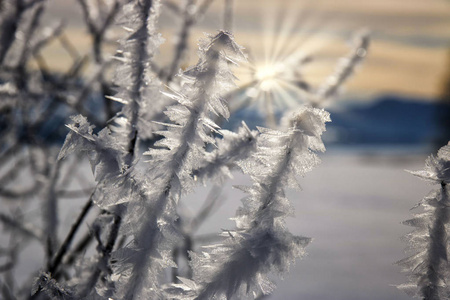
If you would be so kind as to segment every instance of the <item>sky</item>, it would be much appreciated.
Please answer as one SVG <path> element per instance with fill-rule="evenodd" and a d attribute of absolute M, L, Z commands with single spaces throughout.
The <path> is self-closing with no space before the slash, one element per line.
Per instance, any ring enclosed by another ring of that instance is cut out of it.
<path fill-rule="evenodd" d="M 320 81 L 323 75 L 333 70 L 336 60 L 347 53 L 347 44 L 354 33 L 361 29 L 367 29 L 371 32 L 372 42 L 367 59 L 362 68 L 350 83 L 348 89 L 360 92 L 376 93 L 391 92 L 428 97 L 434 97 L 439 94 L 441 82 L 449 65 L 450 29 L 450 1 L 438 0 L 390 0 L 368 1 L 345 0 L 291 1 L 247 1 L 235 1 L 235 27 L 237 40 L 248 41 L 249 35 L 254 35 L 255 40 L 264 40 L 264 36 L 270 33 L 283 34 L 283 29 L 275 29 L 273 24 L 280 18 L 283 27 L 289 30 L 289 39 L 299 40 L 299 48 L 318 56 L 317 62 L 304 72 L 318 73 L 316 80 Z M 258 47 L 249 45 L 249 49 L 256 52 Z M 266 7 L 260 7 L 262 2 L 266 2 Z M 260 35 L 255 36 L 255 31 L 259 31 Z"/>
<path fill-rule="evenodd" d="M 240 0 L 234 0 L 233 30 L 237 42 L 244 46 L 257 63 L 271 56 L 273 48 L 289 49 L 293 52 L 300 51 L 313 57 L 313 62 L 303 69 L 304 77 L 314 84 L 318 84 L 333 71 L 339 58 L 346 55 L 353 35 L 363 29 L 371 33 L 372 40 L 367 60 L 346 87 L 347 94 L 369 95 L 394 93 L 415 97 L 431 99 L 437 98 L 441 92 L 443 83 L 450 66 L 450 0 L 388 0 L 368 1 L 346 0 Z M 55 20 L 62 19 L 68 24 L 68 37 L 72 39 L 81 52 L 89 51 L 89 42 L 86 38 L 79 7 L 74 0 L 50 0 L 48 17 Z M 222 27 L 224 0 L 215 0 L 205 17 L 193 30 L 190 42 L 189 63 L 194 63 L 196 59 L 195 45 L 204 32 L 213 33 Z M 180 24 L 170 13 L 164 12 L 160 24 L 160 29 L 167 42 L 161 47 L 160 61 L 169 60 L 172 54 L 172 47 L 175 39 L 173 35 Z M 49 52 L 57 67 L 63 66 L 64 54 L 57 51 L 56 47 Z M 241 77 L 239 73 L 242 85 L 248 80 L 243 73 Z"/>

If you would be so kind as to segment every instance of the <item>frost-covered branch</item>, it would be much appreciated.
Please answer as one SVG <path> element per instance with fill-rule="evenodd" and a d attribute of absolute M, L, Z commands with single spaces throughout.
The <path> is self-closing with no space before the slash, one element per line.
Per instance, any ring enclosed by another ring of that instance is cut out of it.
<path fill-rule="evenodd" d="M 225 0 L 224 18 L 223 25 L 223 29 L 228 31 L 232 31 L 233 23 L 233 0 Z"/>
<path fill-rule="evenodd" d="M 177 217 L 176 207 L 181 194 L 190 190 L 195 183 L 191 175 L 193 170 L 203 158 L 205 143 L 215 143 L 208 133 L 218 127 L 208 118 L 211 112 L 228 117 L 228 111 L 226 105 L 220 97 L 223 91 L 233 84 L 233 75 L 228 69 L 229 62 L 241 59 L 245 59 L 240 47 L 236 45 L 229 33 L 221 32 L 202 44 L 199 61 L 197 65 L 189 70 L 184 74 L 186 83 L 182 86 L 182 93 L 169 96 L 178 101 L 178 105 L 170 106 L 165 113 L 174 124 L 166 124 L 168 130 L 157 133 L 165 137 L 154 145 L 158 147 L 145 153 L 151 157 L 151 163 L 148 173 L 152 175 L 148 192 L 151 202 L 134 201 L 129 204 L 128 211 L 132 219 L 127 220 L 130 226 L 138 229 L 133 233 L 135 238 L 134 243 L 121 251 L 122 268 L 128 265 L 122 273 L 118 297 L 128 299 L 135 299 L 139 297 L 154 298 L 160 295 L 160 287 L 156 284 L 158 274 L 162 268 L 172 266 L 171 257 L 171 251 L 177 238 L 177 231 L 174 223 Z"/>
<path fill-rule="evenodd" d="M 217 149 L 211 152 L 206 154 L 204 164 L 193 172 L 195 179 L 205 183 L 207 179 L 215 181 L 222 181 L 227 178 L 231 178 L 231 170 L 237 167 L 239 161 L 244 160 L 252 155 L 256 148 L 256 143 L 259 133 L 255 131 L 250 130 L 244 122 L 237 132 L 238 133 L 226 130 L 221 130 L 219 134 L 223 137 L 217 139 Z"/>
<path fill-rule="evenodd" d="M 31 294 L 35 296 L 38 291 L 42 291 L 48 296 L 52 299 L 57 300 L 74 300 L 78 299 L 72 290 L 63 287 L 59 284 L 53 279 L 52 279 L 50 275 L 46 273 L 41 273 L 39 277 L 35 280 L 33 289 Z"/>
<path fill-rule="evenodd" d="M 416 176 L 436 184 L 440 184 L 440 188 L 433 191 L 418 204 L 425 211 L 415 215 L 413 219 L 405 221 L 404 224 L 415 227 L 414 231 L 406 235 L 411 249 L 415 253 L 411 256 L 396 263 L 402 267 L 404 271 L 409 273 L 408 277 L 410 281 L 409 283 L 397 286 L 411 296 L 421 298 L 425 300 L 438 300 L 447 299 L 450 294 L 450 287 L 447 282 L 450 277 L 448 257 L 450 253 L 448 238 L 450 227 L 450 199 L 448 189 L 448 185 L 450 182 L 450 144 L 439 150 L 437 156 L 431 156 L 427 159 L 424 171 L 411 172 Z"/>
<path fill-rule="evenodd" d="M 96 5 L 92 1 L 86 0 L 77 0 L 81 7 L 84 16 L 84 20 L 89 31 L 92 39 L 92 45 L 94 56 L 94 58 L 97 63 L 101 63 L 103 59 L 102 54 L 102 45 L 106 35 L 105 33 L 112 23 L 121 6 L 120 0 L 111 1 L 108 6 L 103 2 L 96 2 Z M 95 6 L 95 9 L 91 8 Z"/>
<path fill-rule="evenodd" d="M 5 227 L 15 231 L 19 232 L 23 235 L 29 237 L 31 237 L 41 242 L 44 242 L 43 234 L 42 231 L 37 228 L 35 228 L 32 224 L 25 222 L 16 216 L 13 217 L 2 213 L 0 213 L 0 221 Z"/>
<path fill-rule="evenodd" d="M 63 258 L 68 251 L 70 246 L 72 243 L 75 235 L 78 231 L 81 224 L 85 218 L 93 204 L 92 198 L 90 198 L 83 207 L 75 222 L 73 223 L 71 228 L 65 239 L 59 248 L 51 262 L 48 264 L 47 271 L 52 274 L 56 271 L 63 259 Z"/>
<path fill-rule="evenodd" d="M 195 280 L 181 279 L 182 284 L 175 284 L 167 290 L 169 296 L 181 299 L 229 299 L 234 296 L 243 297 L 255 297 L 260 292 L 267 294 L 273 290 L 274 286 L 266 275 L 273 271 L 280 273 L 285 272 L 294 259 L 303 255 L 305 246 L 310 242 L 309 238 L 293 236 L 285 227 L 285 217 L 293 213 L 284 193 L 284 187 L 299 187 L 295 175 L 303 175 L 320 161 L 314 151 L 325 151 L 320 137 L 325 128 L 325 122 L 329 121 L 329 114 L 321 109 L 304 108 L 290 116 L 288 123 L 289 129 L 284 132 L 261 128 L 255 160 L 241 162 L 242 169 L 253 178 L 254 184 L 250 187 L 239 187 L 250 195 L 243 200 L 243 207 L 238 209 L 236 217 L 236 230 L 225 232 L 229 237 L 222 245 L 212 245 L 199 254 L 191 253 Z"/>
<path fill-rule="evenodd" d="M 334 73 L 326 79 L 324 83 L 319 87 L 312 100 L 317 106 L 317 103 L 334 97 L 339 91 L 345 81 L 346 81 L 354 74 L 356 67 L 358 67 L 367 55 L 368 50 L 370 42 L 370 36 L 368 32 L 365 31 L 360 33 L 355 37 L 354 41 L 354 45 L 351 51 L 348 56 L 341 59 L 338 64 Z"/>
<path fill-rule="evenodd" d="M 167 5 L 168 7 L 182 16 L 183 20 L 178 38 L 178 41 L 175 47 L 175 53 L 171 63 L 168 69 L 167 74 L 165 77 L 165 82 L 170 83 L 177 72 L 184 55 L 184 53 L 187 49 L 188 44 L 188 40 L 191 28 L 196 22 L 203 17 L 208 8 L 214 0 L 204 0 L 202 4 L 197 7 L 194 0 L 186 0 L 183 9 L 175 9 L 173 5 L 169 3 Z"/>
<path fill-rule="evenodd" d="M 50 264 L 53 255 L 57 248 L 59 243 L 58 238 L 58 225 L 59 221 L 58 204 L 58 198 L 56 192 L 56 187 L 57 181 L 59 177 L 60 172 L 61 164 L 59 160 L 53 162 L 53 165 L 50 169 L 48 181 L 44 189 L 43 194 L 42 212 L 44 228 L 43 232 L 45 233 L 46 252 L 48 264 Z"/>
<path fill-rule="evenodd" d="M 126 159 L 126 163 L 129 167 L 135 158 L 137 158 L 138 142 L 140 138 L 147 138 L 152 136 L 154 130 L 159 127 L 151 123 L 159 113 L 163 110 L 164 104 L 160 96 L 160 89 L 161 85 L 157 77 L 151 71 L 151 61 L 162 41 L 161 35 L 157 33 L 156 28 L 160 7 L 160 1 L 144 0 L 146 1 L 133 1 L 124 6 L 124 14 L 122 24 L 128 32 L 128 37 L 121 41 L 121 50 L 116 57 L 121 63 L 116 70 L 114 80 L 119 87 L 117 94 L 109 98 L 125 104 L 121 112 L 115 117 L 112 129 L 117 135 L 126 135 L 122 142 L 129 153 Z"/>
<path fill-rule="evenodd" d="M 22 17 L 27 8 L 25 5 L 23 0 L 18 0 L 14 1 L 2 1 L 3 6 L 1 12 L 1 18 L 0 20 L 2 29 L 0 33 L 0 65 L 3 65 L 6 55 L 14 41 L 16 32 L 22 19 Z"/>
<path fill-rule="evenodd" d="M 222 137 L 217 139 L 217 149 L 211 152 L 206 154 L 205 160 L 204 164 L 193 172 L 195 179 L 204 182 L 208 179 L 219 182 L 231 177 L 231 170 L 238 166 L 237 162 L 244 160 L 252 155 L 256 149 L 257 140 L 259 132 L 250 130 L 247 125 L 243 122 L 237 133 L 226 130 L 220 130 L 220 134 Z"/>

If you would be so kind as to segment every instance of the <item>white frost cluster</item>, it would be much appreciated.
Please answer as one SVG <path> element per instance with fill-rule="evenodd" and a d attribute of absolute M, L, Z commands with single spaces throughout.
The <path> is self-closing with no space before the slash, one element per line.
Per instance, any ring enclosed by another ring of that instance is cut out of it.
<path fill-rule="evenodd" d="M 310 242 L 310 238 L 294 236 L 285 228 L 285 217 L 292 214 L 292 209 L 284 191 L 284 187 L 298 187 L 296 175 L 303 175 L 320 161 L 314 151 L 324 149 L 320 137 L 325 129 L 325 122 L 330 121 L 328 113 L 323 110 L 306 107 L 291 115 L 289 128 L 285 131 L 279 131 L 261 128 L 256 151 L 253 158 L 241 163 L 244 172 L 250 175 L 255 183 L 250 187 L 238 187 L 249 195 L 243 199 L 243 206 L 238 209 L 235 219 L 236 230 L 223 232 L 228 238 L 222 244 L 206 247 L 202 253 L 191 253 L 194 280 L 181 279 L 182 283 L 173 285 L 166 290 L 169 298 L 186 299 L 209 299 L 254 298 L 262 294 L 266 295 L 272 292 L 274 285 L 267 276 L 270 272 L 282 273 L 287 271 L 291 262 L 304 254 L 304 247 Z"/>
<path fill-rule="evenodd" d="M 441 183 L 450 184 L 450 143 L 439 150 L 436 157 L 432 155 L 426 160 L 426 164 L 425 169 L 421 171 L 411 172 L 411 173 L 421 178 L 432 182 L 433 183 Z"/>
<path fill-rule="evenodd" d="M 44 291 L 53 286 L 47 294 L 70 291 L 69 296 L 91 299 L 162 299 L 169 298 L 192 299 L 253 298 L 271 293 L 275 286 L 268 277 L 271 272 L 282 273 L 287 271 L 291 262 L 304 254 L 304 249 L 311 239 L 292 235 L 285 227 L 285 217 L 293 215 L 293 210 L 285 194 L 285 188 L 298 188 L 297 175 L 303 175 L 321 161 L 315 153 L 325 151 L 321 138 L 330 115 L 323 110 L 305 106 L 285 117 L 285 129 L 281 131 L 262 128 L 252 132 L 244 123 L 236 132 L 222 130 L 213 120 L 215 116 L 228 118 L 230 114 L 224 96 L 234 85 L 234 76 L 229 67 L 247 58 L 229 33 L 222 31 L 200 43 L 199 63 L 182 73 L 180 90 L 160 93 L 161 83 L 150 76 L 150 59 L 159 43 L 154 28 L 158 14 L 158 0 L 153 7 L 148 0 L 128 4 L 131 35 L 124 42 L 123 63 L 118 72 L 120 82 L 119 91 L 112 99 L 124 103 L 124 108 L 111 125 L 95 134 L 92 127 L 83 116 L 74 117 L 70 132 L 60 152 L 60 160 L 74 151 L 86 152 L 89 157 L 97 185 L 92 200 L 105 212 L 96 222 L 93 231 L 98 233 L 98 255 L 83 260 L 74 277 L 64 285 L 54 285 L 50 275 L 42 276 L 37 288 Z M 220 182 L 231 174 L 233 168 L 239 169 L 253 178 L 254 185 L 239 188 L 248 194 L 235 216 L 236 228 L 223 234 L 227 237 L 222 244 L 206 247 L 202 253 L 191 252 L 191 265 L 194 275 L 192 279 L 180 278 L 182 283 L 163 287 L 160 280 L 164 269 L 177 267 L 173 259 L 173 251 L 184 236 L 178 224 L 178 200 L 197 184 L 209 180 Z M 146 153 L 148 169 L 138 173 L 136 155 L 137 139 L 155 134 L 162 137 Z M 158 103 L 173 102 L 164 112 L 164 118 L 157 117 Z M 113 251 L 114 237 L 120 235 L 129 239 Z M 109 230 L 101 230 L 109 225 Z"/>
<path fill-rule="evenodd" d="M 118 85 L 117 93 L 109 99 L 125 104 L 122 110 L 113 120 L 111 128 L 118 136 L 122 135 L 128 137 L 120 141 L 125 143 L 124 147 L 133 155 L 136 150 L 134 145 L 136 139 L 151 137 L 156 129 L 160 127 L 150 121 L 161 119 L 165 103 L 160 95 L 161 83 L 152 70 L 151 62 L 159 47 L 164 41 L 161 34 L 157 32 L 157 24 L 161 5 L 159 0 L 145 0 L 143 1 L 131 1 L 123 6 L 123 14 L 120 23 L 128 33 L 127 37 L 120 41 L 121 49 L 115 57 L 120 63 L 115 72 L 114 82 Z"/>
<path fill-rule="evenodd" d="M 259 132 L 250 130 L 246 124 L 242 121 L 242 126 L 238 128 L 237 132 L 234 132 L 226 130 L 220 130 L 221 138 L 216 139 L 216 143 L 217 149 L 206 154 L 204 163 L 198 169 L 194 170 L 193 174 L 196 180 L 200 180 L 203 182 L 209 180 L 221 182 L 228 178 L 232 178 L 231 171 L 233 169 L 238 168 L 238 163 L 250 157 L 255 151 Z"/>
<path fill-rule="evenodd" d="M 448 185 L 450 177 L 450 144 L 440 149 L 436 157 L 431 156 L 427 159 L 424 171 L 412 172 L 412 173 L 428 181 L 441 185 L 440 188 L 433 191 L 418 204 L 417 207 L 422 207 L 424 211 L 420 213 L 415 214 L 413 218 L 404 222 L 404 224 L 415 227 L 414 231 L 406 235 L 407 240 L 411 250 L 414 254 L 396 263 L 403 268 L 403 271 L 408 273 L 409 283 L 397 286 L 411 296 L 429 300 L 450 299 L 450 284 L 447 282 L 450 277 L 450 266 L 448 260 L 448 256 L 450 252 L 450 248 L 448 240 L 448 234 L 450 231 L 450 198 L 448 192 Z"/>
<path fill-rule="evenodd" d="M 148 171 L 150 184 L 147 189 L 149 201 L 133 201 L 128 206 L 128 218 L 125 223 L 133 229 L 134 241 L 116 255 L 121 275 L 117 282 L 118 296 L 124 299 L 153 299 L 161 297 L 157 281 L 160 271 L 164 268 L 174 266 L 170 254 L 177 240 L 181 238 L 178 234 L 175 224 L 177 217 L 176 207 L 181 194 L 190 190 L 195 183 L 192 171 L 202 164 L 205 154 L 205 143 L 215 143 L 214 139 L 210 136 L 210 131 L 218 131 L 219 127 L 209 118 L 211 113 L 227 117 L 229 113 L 226 104 L 221 96 L 234 80 L 228 64 L 246 58 L 229 33 L 221 32 L 211 38 L 201 46 L 199 63 L 183 75 L 185 82 L 180 93 L 167 95 L 179 103 L 168 108 L 165 113 L 172 123 L 164 124 L 168 130 L 156 132 L 164 138 L 157 142 L 154 147 L 145 153 L 150 157 Z"/>

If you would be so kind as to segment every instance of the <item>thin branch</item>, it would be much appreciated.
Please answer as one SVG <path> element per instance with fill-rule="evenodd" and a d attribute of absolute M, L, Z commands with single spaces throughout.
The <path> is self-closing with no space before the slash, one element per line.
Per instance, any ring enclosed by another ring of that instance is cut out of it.
<path fill-rule="evenodd" d="M 59 190 L 56 192 L 58 196 L 58 197 L 67 198 L 77 198 L 84 197 L 92 192 L 94 188 L 84 188 L 86 189 L 70 190 Z"/>
<path fill-rule="evenodd" d="M 224 19 L 224 24 L 223 26 L 224 30 L 231 32 L 233 27 L 233 0 L 225 0 Z"/>
<path fill-rule="evenodd" d="M 78 2 L 80 5 L 82 9 L 83 17 L 84 15 L 84 20 L 88 28 L 89 32 L 93 35 L 98 31 L 97 26 L 93 20 L 93 19 L 91 15 L 90 10 L 86 1 L 87 0 L 78 0 Z"/>
<path fill-rule="evenodd" d="M 163 1 L 163 3 L 169 10 L 169 11 L 173 12 L 176 16 L 178 16 L 182 14 L 182 10 L 180 8 L 177 4 L 173 3 L 173 1 L 167 0 L 168 1 Z"/>
<path fill-rule="evenodd" d="M 183 22 L 181 26 L 181 30 L 179 35 L 178 42 L 175 48 L 175 53 L 170 66 L 165 80 L 166 84 L 170 83 L 177 72 L 184 55 L 185 51 L 187 50 L 189 37 L 191 28 L 197 21 L 201 19 L 206 12 L 209 7 L 214 0 L 205 0 L 198 8 L 196 12 L 191 12 L 191 8 L 194 4 L 194 0 L 188 0 L 182 12 L 183 18 Z"/>
<path fill-rule="evenodd" d="M 78 256 L 85 252 L 88 247 L 93 240 L 93 236 L 91 232 L 87 232 L 78 242 L 73 248 L 73 250 L 68 253 L 65 258 L 63 263 L 66 265 L 73 265 L 73 264 Z M 59 273 L 55 273 L 55 278 L 57 278 Z"/>
<path fill-rule="evenodd" d="M 61 45 L 68 53 L 72 58 L 75 62 L 76 61 L 80 59 L 80 54 L 64 33 L 59 34 L 57 37 Z"/>
<path fill-rule="evenodd" d="M 83 291 L 80 294 L 81 297 L 87 297 L 91 291 L 95 286 L 97 282 L 104 270 L 104 266 L 108 266 L 108 275 L 112 275 L 112 270 L 109 269 L 109 261 L 111 257 L 111 254 L 117 239 L 122 220 L 120 213 L 120 209 L 117 209 L 117 213 L 114 216 L 113 223 L 111 226 L 106 245 L 104 247 L 100 244 L 101 252 L 101 257 L 100 257 L 95 270 L 87 281 L 87 285 Z"/>
<path fill-rule="evenodd" d="M 58 244 L 58 235 L 57 231 L 58 227 L 58 198 L 56 192 L 56 186 L 59 176 L 62 164 L 62 160 L 56 160 L 56 156 L 53 164 L 54 164 L 49 175 L 47 185 L 44 191 L 42 208 L 43 212 L 42 214 L 44 226 L 44 230 L 46 238 L 46 251 L 48 263 L 50 263 L 53 256 L 55 250 Z"/>
<path fill-rule="evenodd" d="M 195 18 L 197 21 L 201 19 L 206 13 L 210 6 L 213 2 L 215 0 L 204 0 L 202 4 L 201 4 L 196 12 L 195 17 Z"/>
<path fill-rule="evenodd" d="M 193 232 L 197 231 L 200 226 L 218 207 L 221 203 L 223 199 L 222 195 L 223 187 L 221 186 L 214 185 L 211 189 L 207 196 L 205 200 L 202 208 L 199 212 L 192 220 L 189 225 L 189 232 Z"/>
<path fill-rule="evenodd" d="M 31 38 L 39 27 L 40 21 L 42 16 L 44 12 L 44 7 L 43 3 L 39 3 L 38 7 L 33 13 L 32 18 L 31 16 L 31 21 L 27 29 L 24 33 L 24 41 L 26 41 L 23 47 L 19 56 L 19 59 L 16 68 L 19 69 L 24 69 L 29 55 L 32 54 L 31 50 L 31 45 L 29 45 L 29 40 L 30 42 Z"/>
<path fill-rule="evenodd" d="M 30 53 L 34 55 L 39 52 L 42 48 L 49 44 L 52 41 L 62 34 L 64 27 L 64 26 L 63 22 L 59 22 L 56 26 L 48 28 L 47 31 L 44 31 L 44 36 L 43 36 L 32 44 L 31 47 Z"/>
<path fill-rule="evenodd" d="M 79 229 L 84 219 L 87 215 L 93 206 L 93 197 L 96 191 L 94 191 L 82 209 L 78 217 L 75 222 L 72 226 L 69 232 L 64 241 L 57 252 L 54 258 L 47 267 L 47 271 L 52 274 L 56 271 L 60 264 L 64 256 L 69 249 L 75 235 Z"/>
<path fill-rule="evenodd" d="M 6 10 L 3 15 L 1 21 L 1 26 L 2 30 L 0 32 L 0 65 L 3 65 L 7 54 L 9 50 L 15 39 L 16 34 L 23 15 L 26 10 L 26 6 L 24 4 L 22 0 L 18 0 L 13 3 L 1 3 L 6 5 L 2 8 Z"/>
<path fill-rule="evenodd" d="M 20 172 L 24 166 L 26 166 L 28 162 L 28 158 L 21 158 L 19 161 L 15 162 L 13 166 L 0 178 L 0 186 L 5 186 L 16 179 L 20 173 Z"/>
<path fill-rule="evenodd" d="M 6 226 L 16 230 L 25 236 L 33 238 L 41 242 L 43 241 L 43 236 L 42 232 L 37 229 L 36 226 L 24 222 L 15 218 L 9 216 L 0 212 L 0 221 Z"/>

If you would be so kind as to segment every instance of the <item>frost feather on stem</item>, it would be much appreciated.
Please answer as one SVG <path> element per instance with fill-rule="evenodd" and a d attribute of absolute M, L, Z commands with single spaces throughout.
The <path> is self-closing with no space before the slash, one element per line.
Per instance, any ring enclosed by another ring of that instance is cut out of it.
<path fill-rule="evenodd" d="M 441 148 L 436 156 L 431 155 L 426 161 L 424 170 L 411 173 L 434 184 L 440 184 L 440 188 L 433 191 L 419 203 L 416 207 L 422 207 L 424 212 L 415 214 L 413 219 L 405 221 L 404 224 L 410 226 L 415 227 L 415 230 L 405 236 L 409 244 L 409 248 L 414 254 L 396 263 L 401 266 L 404 272 L 408 272 L 409 283 L 399 285 L 398 288 L 406 292 L 408 295 L 426 300 L 433 300 L 448 299 L 450 295 L 450 286 L 447 281 L 450 276 L 448 257 L 449 251 L 448 234 L 450 230 L 450 198 L 448 192 L 448 185 L 450 182 L 450 143 Z"/>
<path fill-rule="evenodd" d="M 215 149 L 211 152 L 206 154 L 205 160 L 204 164 L 193 172 L 194 178 L 204 183 L 208 180 L 223 182 L 227 178 L 232 178 L 231 170 L 238 167 L 238 162 L 245 160 L 253 154 L 256 149 L 257 139 L 259 135 L 259 132 L 249 129 L 245 122 L 242 122 L 242 126 L 238 128 L 237 133 L 226 130 L 221 130 L 217 133 L 221 134 L 221 138 L 217 138 L 216 141 L 217 149 Z"/>
<path fill-rule="evenodd" d="M 202 253 L 191 253 L 194 281 L 181 278 L 182 284 L 174 284 L 166 289 L 168 296 L 180 299 L 229 299 L 234 296 L 255 298 L 258 294 L 270 294 L 275 287 L 268 277 L 270 272 L 283 273 L 287 271 L 291 262 L 304 254 L 304 247 L 310 243 L 310 238 L 294 236 L 286 229 L 285 218 L 292 214 L 292 209 L 284 191 L 284 187 L 298 187 L 296 176 L 303 175 L 320 161 L 314 151 L 324 151 L 321 135 L 325 129 L 325 122 L 330 121 L 328 113 L 323 110 L 304 107 L 289 117 L 289 128 L 285 131 L 281 131 L 259 128 L 260 134 L 254 159 L 249 159 L 240 165 L 244 171 L 252 177 L 254 184 L 250 187 L 238 187 L 250 195 L 243 199 L 243 206 L 238 209 L 235 219 L 236 230 L 223 232 L 229 237 L 223 244 L 207 246 Z"/>
<path fill-rule="evenodd" d="M 160 94 L 161 82 L 152 71 L 151 62 L 159 47 L 164 41 L 161 34 L 157 33 L 157 25 L 161 5 L 159 0 L 146 0 L 144 1 L 131 1 L 125 5 L 121 23 L 128 33 L 127 37 L 121 41 L 121 48 L 116 57 L 120 62 L 115 73 L 114 81 L 118 86 L 118 91 L 111 99 L 125 104 L 121 111 L 114 117 L 111 128 L 117 135 L 127 137 L 121 141 L 129 152 L 126 163 L 130 166 L 137 157 L 135 153 L 138 149 L 137 144 L 141 138 L 148 138 L 153 136 L 153 131 L 161 127 L 151 122 L 157 120 L 165 104 Z"/>
<path fill-rule="evenodd" d="M 319 87 L 314 95 L 312 95 L 312 102 L 314 105 L 318 105 L 322 102 L 332 98 L 336 96 L 343 85 L 354 73 L 357 67 L 363 62 L 367 55 L 370 42 L 370 36 L 368 31 L 362 31 L 355 36 L 353 43 L 354 45 L 350 53 L 345 57 L 340 59 L 333 74 L 327 78 L 323 84 Z"/>
<path fill-rule="evenodd" d="M 176 207 L 181 194 L 190 191 L 195 182 L 191 175 L 194 169 L 201 165 L 205 152 L 205 143 L 214 143 L 214 139 L 209 134 L 212 128 L 218 128 L 210 118 L 211 113 L 227 117 L 229 113 L 226 104 L 220 95 L 233 83 L 234 76 L 229 70 L 228 63 L 246 58 L 239 47 L 228 32 L 220 32 L 200 46 L 200 58 L 198 64 L 184 73 L 185 82 L 182 88 L 182 92 L 172 96 L 179 104 L 169 107 L 165 113 L 173 123 L 167 125 L 167 130 L 156 132 L 164 138 L 156 143 L 154 148 L 145 153 L 151 157 L 149 169 L 147 173 L 151 175 L 149 190 L 150 202 L 136 201 L 129 203 L 126 224 L 134 229 L 134 241 L 126 248 L 119 250 L 117 258 L 121 276 L 118 280 L 118 296 L 127 299 L 160 297 L 157 279 L 161 270 L 166 267 L 173 267 L 170 252 L 180 237 L 174 222 L 177 218 Z"/>

